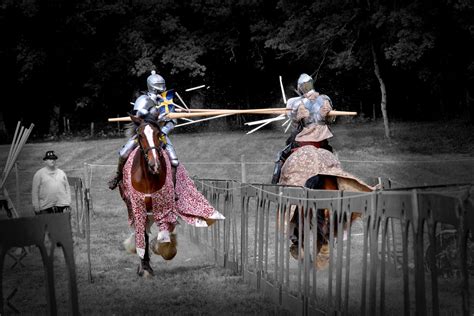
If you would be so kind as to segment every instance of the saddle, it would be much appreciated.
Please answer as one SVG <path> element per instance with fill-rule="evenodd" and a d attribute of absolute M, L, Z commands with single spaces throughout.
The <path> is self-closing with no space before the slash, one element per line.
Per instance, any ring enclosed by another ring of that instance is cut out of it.
<path fill-rule="evenodd" d="M 304 146 L 313 146 L 317 148 L 325 149 L 331 152 L 333 152 L 332 146 L 330 146 L 327 140 L 324 140 L 319 142 L 313 141 L 294 141 L 294 143 L 292 145 L 291 153 L 293 153 L 299 149 Z"/>

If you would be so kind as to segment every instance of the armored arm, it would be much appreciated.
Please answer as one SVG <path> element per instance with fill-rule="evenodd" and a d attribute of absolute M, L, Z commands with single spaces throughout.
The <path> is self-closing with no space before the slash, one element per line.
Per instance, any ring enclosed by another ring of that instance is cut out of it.
<path fill-rule="evenodd" d="M 293 129 L 298 128 L 299 124 L 300 125 L 302 117 L 301 116 L 301 111 L 299 111 L 300 106 L 303 104 L 303 98 L 301 97 L 293 97 L 295 98 L 290 98 L 287 102 L 287 109 L 291 109 L 291 111 L 288 111 L 287 116 L 290 118 Z"/>
<path fill-rule="evenodd" d="M 318 125 L 323 125 L 327 123 L 331 122 L 332 118 L 327 114 L 332 110 L 332 102 L 330 98 L 326 95 L 319 95 L 314 102 L 314 104 L 311 111 L 316 123 L 320 124 Z"/>
<path fill-rule="evenodd" d="M 144 118 L 150 114 L 150 110 L 154 107 L 155 104 L 153 100 L 147 95 L 140 95 L 142 96 L 138 97 L 134 104 L 134 106 L 133 110 L 138 117 Z"/>
<path fill-rule="evenodd" d="M 162 132 L 166 135 L 167 135 L 173 130 L 175 126 L 175 121 L 177 120 L 168 120 L 161 129 Z"/>

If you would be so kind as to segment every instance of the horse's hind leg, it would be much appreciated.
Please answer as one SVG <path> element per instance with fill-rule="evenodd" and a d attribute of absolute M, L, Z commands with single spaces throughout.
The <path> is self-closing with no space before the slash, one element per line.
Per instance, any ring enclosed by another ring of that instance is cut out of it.
<path fill-rule="evenodd" d="M 317 214 L 317 254 L 314 263 L 316 269 L 321 270 L 327 267 L 329 263 L 330 248 L 329 247 L 329 236 L 327 216 L 329 212 L 325 209 L 318 209 Z"/>

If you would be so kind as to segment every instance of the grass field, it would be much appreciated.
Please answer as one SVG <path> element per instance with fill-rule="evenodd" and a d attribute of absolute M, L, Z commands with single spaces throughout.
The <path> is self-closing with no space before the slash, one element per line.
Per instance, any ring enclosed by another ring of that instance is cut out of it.
<path fill-rule="evenodd" d="M 70 176 L 85 178 L 93 199 L 93 211 L 91 224 L 93 283 L 88 284 L 86 269 L 86 248 L 84 240 L 75 237 L 75 257 L 78 280 L 80 309 L 83 314 L 153 314 L 158 313 L 179 314 L 271 314 L 282 312 L 228 271 L 213 266 L 212 261 L 183 236 L 179 237 L 178 255 L 172 262 L 166 262 L 155 256 L 151 260 L 157 276 L 151 280 L 138 279 L 135 272 L 137 257 L 123 253 L 121 243 L 128 234 L 125 208 L 117 191 L 109 191 L 105 183 L 114 171 L 118 150 L 125 141 L 123 138 L 95 138 L 86 140 L 78 139 L 56 142 L 27 143 L 18 161 L 19 195 L 19 213 L 23 216 L 32 215 L 30 190 L 33 173 L 42 166 L 42 158 L 46 150 L 54 150 L 59 157 L 58 166 Z M 379 122 L 341 122 L 332 128 L 335 136 L 331 143 L 346 170 L 368 181 L 378 177 L 391 178 L 395 187 L 465 183 L 474 183 L 474 128 L 461 122 L 438 123 L 392 123 L 394 138 L 388 142 L 383 136 L 383 125 Z M 276 124 L 274 129 L 246 135 L 247 129 L 241 131 L 221 132 L 219 128 L 210 126 L 200 133 L 180 133 L 178 129 L 172 137 L 178 156 L 191 175 L 202 178 L 241 180 L 241 161 L 243 157 L 248 182 L 266 183 L 270 182 L 274 156 L 283 147 L 286 136 Z M 45 306 L 43 273 L 37 249 L 24 259 L 26 267 L 10 269 L 11 261 L 7 261 L 5 267 L 4 291 L 7 295 L 16 287 L 18 292 L 11 302 L 25 313 L 45 313 Z M 63 262 L 57 252 L 57 276 L 62 312 L 67 299 Z M 18 198 L 14 172 L 7 181 L 7 188 L 13 202 Z M 0 163 L 4 164 L 10 146 L 2 145 L 0 149 Z M 5 218 L 5 212 L 0 212 L 0 220 Z"/>

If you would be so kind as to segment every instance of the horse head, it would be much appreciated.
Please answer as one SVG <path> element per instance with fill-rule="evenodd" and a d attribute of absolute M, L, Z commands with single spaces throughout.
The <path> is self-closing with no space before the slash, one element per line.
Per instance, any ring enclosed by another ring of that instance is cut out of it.
<path fill-rule="evenodd" d="M 161 163 L 160 161 L 162 154 L 161 148 L 163 144 L 163 134 L 159 126 L 155 123 L 139 117 L 131 115 L 130 117 L 134 123 L 138 125 L 136 132 L 138 136 L 138 142 L 141 149 L 145 158 L 149 170 L 153 175 L 158 175 L 161 167 Z"/>

